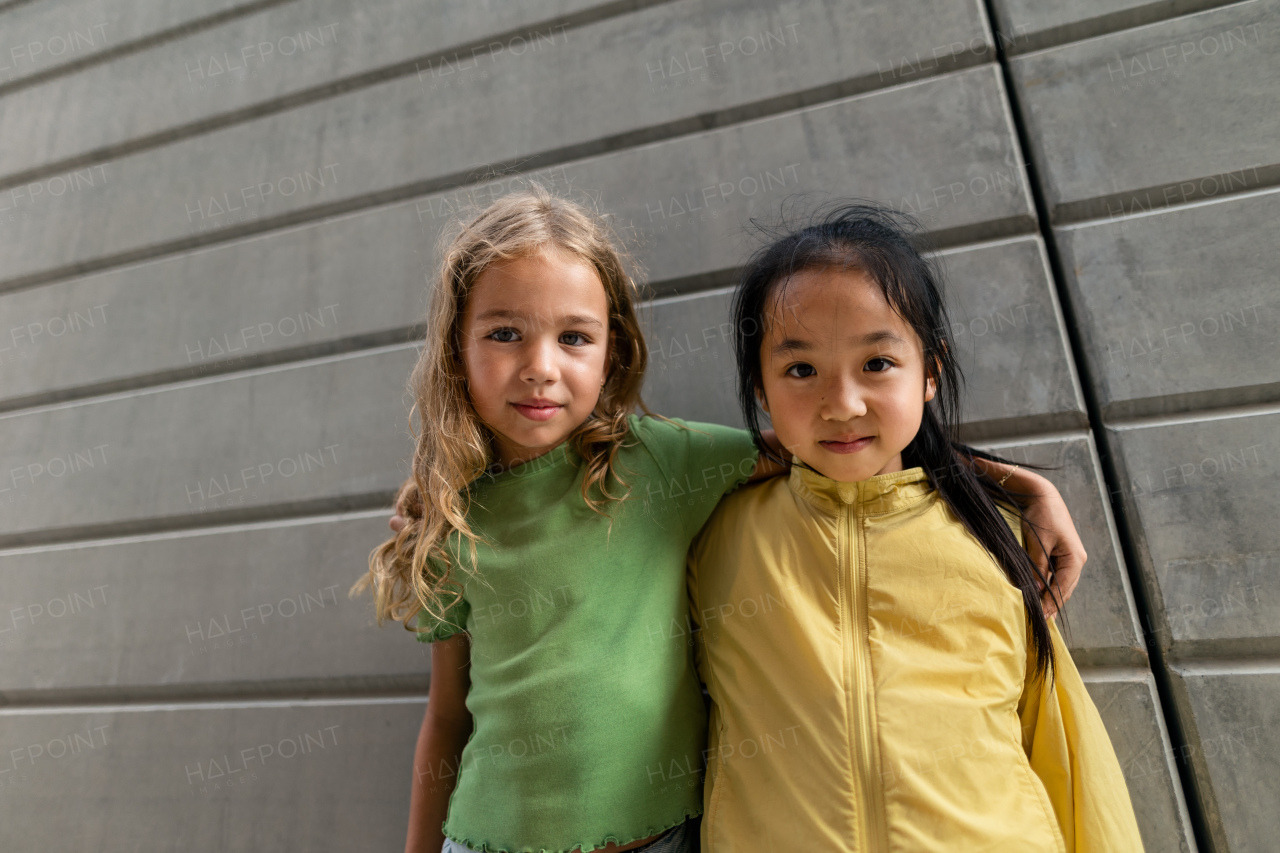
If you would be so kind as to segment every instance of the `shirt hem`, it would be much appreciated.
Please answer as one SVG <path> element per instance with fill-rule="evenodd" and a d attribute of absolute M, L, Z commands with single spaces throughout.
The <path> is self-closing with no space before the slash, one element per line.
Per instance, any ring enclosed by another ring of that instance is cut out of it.
<path fill-rule="evenodd" d="M 602 849 L 609 843 L 626 844 L 666 832 L 679 826 L 683 823 L 702 814 L 701 808 L 691 810 L 686 808 L 683 815 L 673 822 L 657 829 L 646 830 L 625 840 L 608 835 L 598 842 L 592 842 L 590 847 L 587 842 L 580 842 L 568 847 L 559 847 L 555 848 L 522 846 L 517 848 L 507 848 L 484 841 L 471 841 L 466 837 L 445 832 L 446 837 L 455 842 L 480 853 L 574 853 L 578 851 L 585 853 Z"/>

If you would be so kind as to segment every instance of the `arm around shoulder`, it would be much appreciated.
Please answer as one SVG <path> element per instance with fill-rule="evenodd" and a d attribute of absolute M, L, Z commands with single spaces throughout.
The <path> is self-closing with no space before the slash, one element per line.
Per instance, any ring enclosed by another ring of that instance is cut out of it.
<path fill-rule="evenodd" d="M 1046 478 L 1022 466 L 1012 466 L 991 460 L 974 458 L 973 462 L 975 471 L 1005 485 L 1008 490 L 1028 496 L 1024 512 L 1027 521 L 1035 530 L 1025 529 L 1025 547 L 1037 570 L 1046 616 L 1056 615 L 1060 604 L 1068 601 L 1079 582 L 1088 557 L 1065 502 L 1057 488 Z M 1049 588 L 1043 583 L 1045 576 L 1050 578 Z"/>
<path fill-rule="evenodd" d="M 456 785 L 462 752 L 472 731 L 473 722 L 465 703 L 469 685 L 469 635 L 460 633 L 432 643 L 432 666 L 429 699 L 415 750 L 414 775 L 411 791 L 409 822 L 405 853 L 439 853 L 444 843 L 443 825 L 452 793 Z"/>

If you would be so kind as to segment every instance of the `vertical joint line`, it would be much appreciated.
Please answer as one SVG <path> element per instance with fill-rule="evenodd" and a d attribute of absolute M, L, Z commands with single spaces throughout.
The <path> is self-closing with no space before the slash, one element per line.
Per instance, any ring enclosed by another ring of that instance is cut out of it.
<path fill-rule="evenodd" d="M 1162 715 L 1171 740 L 1174 761 L 1197 848 L 1206 853 L 1215 849 L 1196 788 L 1194 770 L 1188 757 L 1187 740 L 1174 699 L 1169 670 L 1158 639 L 1148 640 L 1148 634 L 1156 623 L 1132 544 L 1133 540 L 1121 499 L 1111 485 L 1121 483 L 1110 447 L 1106 442 L 1102 417 L 1090 371 L 1083 357 L 1084 349 L 1073 306 L 1065 286 L 1064 270 L 1053 233 L 1050 211 L 1033 157 L 1030 134 L 1023 117 L 1022 107 L 1004 47 L 993 0 L 981 0 L 994 36 L 995 54 L 1009 102 L 1009 108 L 1036 212 L 1038 229 L 1049 260 L 1054 289 L 1063 312 L 1073 365 L 1080 378 L 1089 424 L 1103 469 L 1110 507 L 1118 529 L 1120 545 L 1139 617 L 1145 624 L 1140 627 L 1161 706 Z"/>

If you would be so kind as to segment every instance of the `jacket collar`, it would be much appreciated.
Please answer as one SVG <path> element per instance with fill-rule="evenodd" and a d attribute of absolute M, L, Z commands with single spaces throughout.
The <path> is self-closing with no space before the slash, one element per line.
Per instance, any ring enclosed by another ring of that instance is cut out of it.
<path fill-rule="evenodd" d="M 862 514 L 884 514 L 913 504 L 932 491 L 933 487 L 923 468 L 918 466 L 891 473 L 876 475 L 859 482 L 839 482 L 805 467 L 793 455 L 789 478 L 789 486 L 796 493 L 814 505 L 832 512 L 838 512 L 849 506 L 854 506 Z"/>

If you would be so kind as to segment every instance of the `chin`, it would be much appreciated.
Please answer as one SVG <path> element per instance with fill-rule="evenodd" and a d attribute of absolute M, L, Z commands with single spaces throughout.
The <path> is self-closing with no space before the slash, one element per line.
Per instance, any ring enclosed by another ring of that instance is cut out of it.
<path fill-rule="evenodd" d="M 863 462 L 851 463 L 844 455 L 827 452 L 824 458 L 811 466 L 830 479 L 840 482 L 855 482 L 867 479 L 874 475 L 885 464 L 869 465 Z"/>
<path fill-rule="evenodd" d="M 837 470 L 832 474 L 826 475 L 838 482 L 856 482 L 867 479 L 874 475 L 874 471 L 851 469 L 846 470 Z"/>

